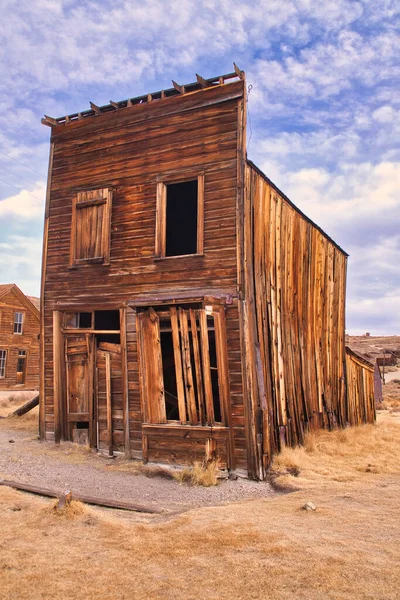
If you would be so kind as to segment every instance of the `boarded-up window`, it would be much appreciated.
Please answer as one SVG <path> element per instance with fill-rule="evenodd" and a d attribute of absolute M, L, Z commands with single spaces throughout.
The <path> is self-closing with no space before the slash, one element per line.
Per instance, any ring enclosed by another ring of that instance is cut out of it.
<path fill-rule="evenodd" d="M 109 265 L 110 257 L 111 206 L 112 204 L 112 193 L 110 189 L 106 188 L 91 190 L 78 192 L 73 199 L 72 206 L 72 214 L 70 260 L 70 266 L 81 264 L 100 263 Z"/>
<path fill-rule="evenodd" d="M 6 365 L 7 351 L 5 350 L 0 350 L 0 378 L 4 378 L 5 377 L 6 369 Z"/>
<path fill-rule="evenodd" d="M 224 407 L 227 401 L 227 383 L 220 379 L 227 376 L 224 364 L 224 350 L 215 332 L 221 328 L 219 312 L 202 308 L 171 307 L 167 310 L 161 310 L 157 313 L 152 308 L 138 315 L 139 323 L 143 405 L 145 419 L 146 423 L 163 423 L 171 421 L 193 425 L 205 425 L 224 424 Z"/>

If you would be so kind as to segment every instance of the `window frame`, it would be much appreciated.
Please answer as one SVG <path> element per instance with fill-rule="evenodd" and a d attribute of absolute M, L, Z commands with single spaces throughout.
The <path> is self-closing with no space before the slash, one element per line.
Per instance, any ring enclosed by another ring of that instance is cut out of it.
<path fill-rule="evenodd" d="M 137 327 L 140 377 L 141 403 L 143 422 L 146 426 L 163 427 L 173 426 L 189 428 L 229 428 L 229 414 L 230 398 L 228 382 L 227 351 L 224 340 L 225 331 L 224 306 L 208 305 L 193 309 L 183 304 L 178 305 L 141 307 L 137 314 Z M 169 419 L 167 414 L 166 393 L 163 370 L 161 333 L 166 330 L 160 326 L 163 321 L 171 324 L 168 328 L 172 333 L 174 362 L 177 386 L 177 405 L 179 413 L 179 419 Z M 216 419 L 211 370 L 213 367 L 218 372 L 218 386 L 220 421 Z M 216 368 L 210 364 L 209 331 L 215 331 L 216 360 Z M 209 326 L 208 317 L 212 317 L 213 323 Z M 193 336 L 193 328 L 196 323 L 196 336 Z M 192 372 L 196 372 L 196 380 L 193 379 Z"/>
<path fill-rule="evenodd" d="M 7 349 L 0 349 L 0 380 L 6 378 L 7 357 Z M 1 354 L 5 353 L 2 357 Z"/>
<path fill-rule="evenodd" d="M 14 336 L 15 335 L 23 335 L 25 317 L 25 313 L 23 312 L 18 311 L 14 311 L 13 331 Z M 15 326 L 21 325 L 21 331 L 15 331 Z M 21 315 L 21 322 L 20 322 L 16 319 L 16 315 Z"/>
<path fill-rule="evenodd" d="M 183 175 L 162 176 L 157 183 L 156 202 L 156 224 L 155 247 L 155 255 L 156 259 L 175 259 L 193 256 L 201 256 L 204 252 L 204 172 L 200 172 L 196 171 Z M 167 185 L 183 183 L 197 180 L 197 234 L 196 253 L 168 256 L 166 254 L 166 241 L 167 225 L 166 221 L 167 211 Z"/>
<path fill-rule="evenodd" d="M 16 370 L 17 378 L 18 380 L 18 374 L 22 372 L 22 378 L 21 376 L 22 381 L 16 382 L 20 384 L 24 384 L 26 376 L 27 364 L 28 351 L 24 349 L 18 349 L 17 362 L 17 366 Z M 19 363 L 20 359 L 23 359 L 23 370 L 21 371 L 18 370 Z"/>
<path fill-rule="evenodd" d="M 112 194 L 111 187 L 103 187 L 101 188 L 93 188 L 76 191 L 72 199 L 71 233 L 70 242 L 70 255 L 69 268 L 73 269 L 79 266 L 89 266 L 93 264 L 101 264 L 106 266 L 110 265 L 111 235 Z M 105 204 L 104 217 L 104 224 L 100 242 L 102 256 L 81 258 L 83 257 L 77 257 L 77 241 L 78 237 L 77 226 L 77 210 L 93 207 Z"/>

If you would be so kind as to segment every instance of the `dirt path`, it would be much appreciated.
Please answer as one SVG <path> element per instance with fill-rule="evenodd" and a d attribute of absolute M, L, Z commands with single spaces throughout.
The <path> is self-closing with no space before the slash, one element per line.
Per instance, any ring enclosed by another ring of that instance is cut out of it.
<path fill-rule="evenodd" d="M 39 442 L 34 434 L 24 431 L 6 429 L 4 420 L 0 429 L 0 478 L 31 484 L 61 492 L 67 488 L 78 494 L 94 496 L 100 498 L 138 503 L 173 512 L 201 506 L 212 506 L 234 501 L 271 496 L 275 493 L 269 484 L 240 479 L 236 481 L 223 481 L 218 486 L 207 488 L 180 484 L 176 481 L 159 477 L 150 477 L 134 473 L 134 461 L 126 461 L 119 458 L 109 459 L 101 455 L 82 450 L 68 443 L 57 445 L 50 443 Z"/>
<path fill-rule="evenodd" d="M 400 379 L 400 369 L 397 369 L 397 370 L 389 372 L 385 372 L 385 382 L 387 383 L 395 379 Z"/>

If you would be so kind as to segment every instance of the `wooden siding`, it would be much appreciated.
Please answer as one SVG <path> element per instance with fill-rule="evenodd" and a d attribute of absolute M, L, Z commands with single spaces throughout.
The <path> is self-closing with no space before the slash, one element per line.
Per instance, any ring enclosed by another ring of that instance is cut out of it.
<path fill-rule="evenodd" d="M 39 385 L 39 313 L 35 307 L 29 308 L 29 304 L 25 304 L 12 290 L 0 298 L 0 350 L 7 350 L 6 374 L 5 378 L 0 378 L 0 390 L 31 390 L 38 389 Z M 17 370 L 18 354 L 19 350 L 26 350 L 25 379 L 24 384 L 18 384 L 17 379 Z M 14 312 L 21 312 L 24 316 L 22 334 L 14 334 Z"/>
<path fill-rule="evenodd" d="M 357 422 L 370 422 L 374 415 L 366 407 L 369 400 L 360 393 L 357 402 L 347 405 L 345 379 L 345 353 L 344 334 L 346 270 L 346 255 L 326 236 L 297 210 L 251 165 L 246 165 L 245 192 L 252 221 L 249 226 L 254 274 L 249 286 L 249 299 L 254 298 L 257 334 L 253 345 L 255 349 L 254 364 L 258 380 L 258 410 L 262 413 L 263 433 L 263 461 L 266 469 L 274 453 L 285 444 L 291 445 L 302 444 L 306 430 L 322 427 L 330 428 Z M 257 365 L 258 346 L 260 359 Z"/>
<path fill-rule="evenodd" d="M 374 421 L 376 416 L 375 409 L 375 393 L 374 366 L 354 352 L 350 348 L 346 347 L 347 392 L 347 422 L 351 425 L 357 425 Z"/>
<path fill-rule="evenodd" d="M 237 231 L 236 227 L 238 139 L 239 114 L 243 100 L 244 86 L 242 81 L 179 97 L 166 98 L 161 102 L 135 106 L 119 112 L 101 114 L 92 119 L 54 128 L 52 132 L 52 153 L 46 224 L 45 254 L 43 265 L 44 314 L 43 319 L 43 438 L 52 439 L 54 435 L 53 346 L 53 311 L 69 306 L 76 310 L 117 309 L 143 295 L 155 297 L 170 290 L 172 296 L 190 290 L 194 298 L 205 294 L 237 295 Z M 162 260 L 156 256 L 157 204 L 157 187 L 160 181 L 185 179 L 194 172 L 204 181 L 204 220 L 202 253 L 191 257 L 170 257 Z M 73 201 L 79 191 L 106 188 L 112 190 L 110 264 L 70 265 L 71 230 Z M 247 468 L 239 330 L 238 302 L 227 308 L 228 363 L 232 412 L 230 416 L 235 444 L 234 452 L 236 464 L 242 469 Z M 130 448 L 125 448 L 133 457 L 142 458 L 142 431 L 143 413 L 140 396 L 138 348 L 135 309 L 126 307 L 126 335 L 128 406 L 126 438 Z M 171 437 L 170 451 L 175 442 Z"/>

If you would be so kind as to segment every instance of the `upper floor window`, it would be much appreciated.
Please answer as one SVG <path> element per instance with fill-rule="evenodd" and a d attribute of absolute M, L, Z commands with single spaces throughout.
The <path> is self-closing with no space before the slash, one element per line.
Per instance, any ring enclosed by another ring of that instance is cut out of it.
<path fill-rule="evenodd" d="M 157 219 L 156 242 L 156 256 L 162 258 L 167 257 L 203 254 L 204 206 L 204 175 L 199 175 L 183 180 L 164 180 L 158 183 L 157 192 Z"/>
<path fill-rule="evenodd" d="M 5 350 L 0 350 L 0 378 L 4 378 L 5 377 L 6 369 L 6 363 L 7 351 Z"/>
<path fill-rule="evenodd" d="M 82 264 L 98 263 L 109 264 L 110 258 L 111 209 L 112 199 L 112 193 L 110 189 L 106 188 L 77 192 L 72 202 L 71 244 L 70 247 L 70 267 Z"/>
<path fill-rule="evenodd" d="M 22 334 L 23 332 L 23 326 L 24 314 L 20 312 L 15 312 L 14 315 L 14 325 L 13 330 L 14 334 Z"/>

